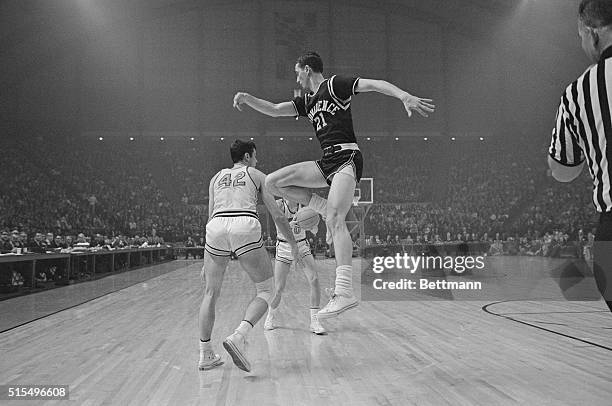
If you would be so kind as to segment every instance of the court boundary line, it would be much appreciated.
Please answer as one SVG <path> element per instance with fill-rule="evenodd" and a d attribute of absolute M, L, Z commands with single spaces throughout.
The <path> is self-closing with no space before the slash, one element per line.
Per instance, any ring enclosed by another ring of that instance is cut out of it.
<path fill-rule="evenodd" d="M 106 296 L 126 289 L 141 283 L 143 283 L 151 280 L 168 274 L 176 271 L 181 268 L 179 268 L 172 271 L 167 272 L 163 274 L 155 276 L 151 278 L 139 281 L 132 284 L 124 287 L 101 295 L 73 305 L 64 308 L 42 316 L 33 319 L 14 326 L 4 330 L 0 331 L 0 334 L 3 334 L 12 330 L 31 323 L 62 312 L 90 302 Z M 136 268 L 136 269 L 128 271 L 129 272 L 138 270 L 142 270 L 144 268 Z M 94 282 L 94 280 L 85 282 Z M 35 294 L 39 292 L 33 293 Z"/>
<path fill-rule="evenodd" d="M 600 348 L 605 350 L 612 351 L 612 347 L 610 347 L 577 337 L 567 334 L 563 333 L 530 323 L 525 321 L 519 320 L 501 313 L 495 313 L 488 308 L 497 304 L 512 302 L 521 300 L 507 300 L 505 301 L 499 301 L 490 303 L 486 305 L 482 306 L 481 310 L 491 315 L 509 320 L 538 329 L 561 336 L 567 338 L 571 339 Z"/>

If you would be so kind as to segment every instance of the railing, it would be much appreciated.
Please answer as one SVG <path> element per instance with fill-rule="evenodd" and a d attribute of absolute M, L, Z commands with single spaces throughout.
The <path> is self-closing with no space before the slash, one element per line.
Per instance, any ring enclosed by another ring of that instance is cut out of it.
<path fill-rule="evenodd" d="M 109 250 L 101 250 L 94 252 L 48 254 L 0 255 L 0 300 L 21 294 L 33 292 L 42 289 L 71 284 L 81 281 L 94 279 L 136 268 L 174 259 L 173 247 L 156 247 Z"/>

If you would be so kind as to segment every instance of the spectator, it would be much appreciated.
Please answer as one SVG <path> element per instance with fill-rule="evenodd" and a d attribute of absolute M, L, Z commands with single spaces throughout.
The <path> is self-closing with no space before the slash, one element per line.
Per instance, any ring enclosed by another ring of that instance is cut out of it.
<path fill-rule="evenodd" d="M 55 249 L 53 250 L 64 249 L 68 247 L 63 241 L 61 235 L 56 235 L 51 243 L 48 248 Z"/>
<path fill-rule="evenodd" d="M 13 230 L 11 234 L 11 243 L 13 247 L 13 252 L 17 252 L 23 250 L 24 246 L 22 242 L 21 243 L 20 235 L 18 231 L 19 230 Z"/>
<path fill-rule="evenodd" d="M 35 236 L 28 250 L 34 253 L 45 253 L 46 251 L 46 246 L 43 241 L 43 235 L 40 233 L 35 233 Z"/>
<path fill-rule="evenodd" d="M 50 247 L 52 244 L 54 239 L 53 234 L 54 233 L 49 232 L 48 234 L 47 232 L 45 239 L 43 240 L 43 244 L 48 247 Z"/>
<path fill-rule="evenodd" d="M 11 242 L 9 234 L 6 230 L 1 232 L 0 241 L 0 253 L 4 254 L 12 252 L 13 248 L 13 244 Z"/>
<path fill-rule="evenodd" d="M 490 246 L 489 253 L 490 256 L 496 256 L 503 255 L 503 246 L 501 240 L 495 240 L 493 244 Z"/>
<path fill-rule="evenodd" d="M 11 285 L 14 287 L 22 287 L 24 284 L 24 279 L 21 273 L 15 270 L 12 271 Z"/>

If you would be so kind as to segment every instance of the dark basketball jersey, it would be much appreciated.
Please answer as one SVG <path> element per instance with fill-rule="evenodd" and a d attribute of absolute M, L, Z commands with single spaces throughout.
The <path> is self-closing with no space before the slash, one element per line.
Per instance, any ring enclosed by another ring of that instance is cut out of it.
<path fill-rule="evenodd" d="M 322 148 L 343 143 L 357 143 L 354 133 L 350 106 L 351 96 L 355 94 L 355 88 L 359 79 L 355 77 L 344 77 L 335 75 L 321 83 L 318 90 L 313 94 L 308 94 L 303 97 L 297 97 L 292 100 L 298 116 L 308 117 L 312 124 Z"/>

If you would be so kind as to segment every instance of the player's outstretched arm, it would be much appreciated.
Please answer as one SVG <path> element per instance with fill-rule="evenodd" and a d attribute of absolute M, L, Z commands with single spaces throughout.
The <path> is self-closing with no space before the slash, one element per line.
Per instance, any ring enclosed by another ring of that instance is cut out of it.
<path fill-rule="evenodd" d="M 360 78 L 355 89 L 356 92 L 369 92 L 373 91 L 400 99 L 404 105 L 409 117 L 411 117 L 413 110 L 425 117 L 428 117 L 428 114 L 434 112 L 435 106 L 432 99 L 421 98 L 413 95 L 384 80 L 365 79 Z"/>
<path fill-rule="evenodd" d="M 242 105 L 246 104 L 257 111 L 263 114 L 274 117 L 290 116 L 294 116 L 297 114 L 294 106 L 292 102 L 273 103 L 253 96 L 248 93 L 242 92 L 238 92 L 234 97 L 232 106 L 242 112 Z"/>

